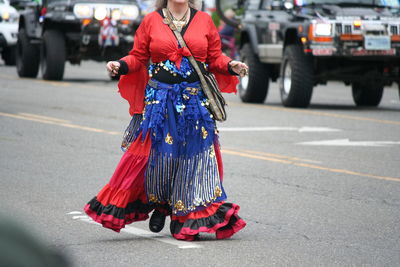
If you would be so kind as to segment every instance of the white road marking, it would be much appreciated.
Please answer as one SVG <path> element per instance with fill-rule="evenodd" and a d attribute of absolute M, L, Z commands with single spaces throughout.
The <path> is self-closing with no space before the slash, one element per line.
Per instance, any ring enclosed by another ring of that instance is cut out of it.
<path fill-rule="evenodd" d="M 336 139 L 334 140 L 328 140 L 314 141 L 297 143 L 297 144 L 304 145 L 325 146 L 353 146 L 372 147 L 386 147 L 396 145 L 400 145 L 400 141 L 351 141 L 348 139 Z"/>
<path fill-rule="evenodd" d="M 236 132 L 267 131 L 288 131 L 307 132 L 338 132 L 342 130 L 338 129 L 323 127 L 293 127 L 276 127 L 272 126 L 270 127 L 222 127 L 218 128 L 220 132 L 221 131 L 232 132 Z"/>
<path fill-rule="evenodd" d="M 126 226 L 120 231 L 123 232 L 150 239 L 165 243 L 171 245 L 177 246 L 177 247 L 182 249 L 195 248 L 201 248 L 204 246 L 194 243 L 185 241 L 181 241 L 174 239 L 170 236 L 165 234 L 155 233 L 131 226 Z M 71 218 L 77 220 L 84 222 L 101 226 L 101 225 L 93 221 L 89 216 L 85 215 L 78 215 Z M 67 213 L 68 215 L 81 214 L 83 213 L 77 211 L 74 211 Z"/>
<path fill-rule="evenodd" d="M 73 211 L 66 214 L 70 215 L 77 214 L 82 214 L 82 212 L 78 211 Z"/>

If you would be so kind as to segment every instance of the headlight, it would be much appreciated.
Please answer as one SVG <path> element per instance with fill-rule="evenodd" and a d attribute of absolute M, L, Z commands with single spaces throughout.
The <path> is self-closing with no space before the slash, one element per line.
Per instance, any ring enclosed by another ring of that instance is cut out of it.
<path fill-rule="evenodd" d="M 122 9 L 122 15 L 124 19 L 130 19 L 132 20 L 137 18 L 139 14 L 139 10 L 137 6 L 127 6 Z"/>
<path fill-rule="evenodd" d="M 2 19 L 6 21 L 8 21 L 10 18 L 10 14 L 8 12 L 4 12 L 3 14 L 2 12 Z"/>
<path fill-rule="evenodd" d="M 319 23 L 315 24 L 315 36 L 331 36 L 332 34 L 332 26 L 331 24 L 323 23 Z"/>
<path fill-rule="evenodd" d="M 118 9 L 114 9 L 111 14 L 111 18 L 114 20 L 120 20 L 121 18 L 121 11 Z"/>
<path fill-rule="evenodd" d="M 81 18 L 91 18 L 93 15 L 93 11 L 91 7 L 87 5 L 75 5 L 73 10 L 76 17 Z"/>
<path fill-rule="evenodd" d="M 107 16 L 107 9 L 104 7 L 96 7 L 94 13 L 94 18 L 100 21 L 106 18 Z"/>

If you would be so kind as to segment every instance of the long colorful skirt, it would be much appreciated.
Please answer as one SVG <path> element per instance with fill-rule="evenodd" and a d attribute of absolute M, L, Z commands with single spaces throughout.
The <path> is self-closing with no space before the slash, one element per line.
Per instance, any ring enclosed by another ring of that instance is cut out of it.
<path fill-rule="evenodd" d="M 223 171 L 219 142 L 215 122 L 207 108 L 208 102 L 201 89 L 199 82 L 192 83 L 168 84 L 150 80 L 146 88 L 145 101 L 145 109 L 142 116 L 134 116 L 128 131 L 127 142 L 123 144 L 125 152 L 110 181 L 84 208 L 86 213 L 97 222 L 108 228 L 118 232 L 127 224 L 137 221 L 146 220 L 152 210 L 156 209 L 171 217 L 170 232 L 176 239 L 193 240 L 198 233 L 202 232 L 215 233 L 218 239 L 228 238 L 243 228 L 247 224 L 238 216 L 239 206 L 235 204 L 225 202 L 226 194 L 222 185 Z"/>

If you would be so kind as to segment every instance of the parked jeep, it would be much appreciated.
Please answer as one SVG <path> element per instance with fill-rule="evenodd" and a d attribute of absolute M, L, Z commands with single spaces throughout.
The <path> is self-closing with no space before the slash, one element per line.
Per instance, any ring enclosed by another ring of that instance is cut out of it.
<path fill-rule="evenodd" d="M 222 13 L 221 0 L 217 0 L 217 7 L 224 21 L 240 27 L 240 48 L 242 60 L 248 64 L 250 69 L 249 76 L 241 79 L 239 91 L 242 102 L 264 102 L 268 93 L 269 81 L 278 81 L 283 105 L 289 107 L 307 107 L 310 103 L 314 85 L 325 84 L 329 81 L 336 80 L 352 86 L 352 95 L 356 105 L 378 106 L 382 97 L 384 86 L 399 81 L 400 51 L 400 8 L 398 0 L 325 0 L 249 0 L 238 3 L 244 12 L 239 22 L 225 19 Z"/>
<path fill-rule="evenodd" d="M 10 6 L 8 0 L 0 0 L 0 48 L 1 56 L 4 61 L 6 65 L 15 65 L 17 35 L 18 29 L 18 13 L 14 7 Z"/>
<path fill-rule="evenodd" d="M 138 6 L 134 0 L 45 0 L 41 2 L 21 2 L 24 7 L 20 14 L 17 48 L 17 70 L 20 77 L 36 77 L 40 66 L 43 79 L 50 80 L 63 80 L 65 62 L 68 61 L 72 64 L 79 64 L 83 60 L 89 60 L 103 61 L 114 60 L 126 55 L 133 45 L 133 36 L 142 18 Z"/>

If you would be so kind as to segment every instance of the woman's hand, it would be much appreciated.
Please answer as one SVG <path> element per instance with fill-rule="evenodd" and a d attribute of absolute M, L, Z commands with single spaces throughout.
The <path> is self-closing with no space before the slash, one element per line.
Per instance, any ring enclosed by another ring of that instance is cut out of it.
<path fill-rule="evenodd" d="M 106 66 L 107 70 L 112 77 L 117 76 L 119 72 L 120 64 L 118 61 L 109 61 Z"/>
<path fill-rule="evenodd" d="M 242 77 L 247 75 L 248 73 L 248 66 L 244 63 L 239 61 L 233 60 L 229 63 L 229 64 L 232 70 L 233 71 L 238 74 Z"/>

